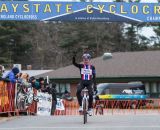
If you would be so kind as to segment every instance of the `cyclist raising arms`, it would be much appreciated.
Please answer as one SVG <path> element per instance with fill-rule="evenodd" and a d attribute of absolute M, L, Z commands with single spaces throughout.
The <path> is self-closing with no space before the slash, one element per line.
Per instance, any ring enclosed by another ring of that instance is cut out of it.
<path fill-rule="evenodd" d="M 89 101 L 88 112 L 91 117 L 92 114 L 93 94 L 92 84 L 95 92 L 96 90 L 97 92 L 96 83 L 96 79 L 95 81 L 96 75 L 95 67 L 93 65 L 92 66 L 90 62 L 91 58 L 90 54 L 86 54 L 88 53 L 84 54 L 83 53 L 82 59 L 83 57 L 83 64 L 80 64 L 76 63 L 75 59 L 75 55 L 73 58 L 73 65 L 74 65 L 80 69 L 80 73 L 81 77 L 80 85 L 78 85 L 77 92 L 76 94 L 78 99 L 79 107 L 80 105 L 79 111 L 83 111 L 82 106 L 82 98 L 81 94 L 82 88 L 83 90 L 86 86 L 87 87 L 89 94 Z"/>

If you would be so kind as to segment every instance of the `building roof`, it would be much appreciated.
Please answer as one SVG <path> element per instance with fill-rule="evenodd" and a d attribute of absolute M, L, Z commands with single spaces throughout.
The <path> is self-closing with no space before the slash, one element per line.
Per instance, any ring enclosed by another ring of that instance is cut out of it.
<path fill-rule="evenodd" d="M 26 73 L 29 74 L 30 78 L 32 76 L 43 75 L 43 74 L 48 72 L 52 72 L 54 70 L 21 70 L 22 73 Z M 11 70 L 6 70 L 5 73 L 7 73 Z"/>
<path fill-rule="evenodd" d="M 160 76 L 160 51 L 141 51 L 139 52 L 123 52 L 113 53 L 111 59 L 103 60 L 103 57 L 98 57 L 91 60 L 92 64 L 95 66 L 96 70 L 96 76 L 97 78 L 116 77 L 155 77 Z M 54 71 L 48 72 L 38 76 L 49 76 L 49 78 L 56 79 L 71 79 L 80 78 L 80 76 L 79 69 L 72 65 L 66 67 L 60 68 Z"/>
<path fill-rule="evenodd" d="M 23 70 L 20 72 L 24 73 L 28 73 L 30 77 L 33 76 L 35 76 L 40 75 L 45 73 L 55 71 L 53 70 Z"/>

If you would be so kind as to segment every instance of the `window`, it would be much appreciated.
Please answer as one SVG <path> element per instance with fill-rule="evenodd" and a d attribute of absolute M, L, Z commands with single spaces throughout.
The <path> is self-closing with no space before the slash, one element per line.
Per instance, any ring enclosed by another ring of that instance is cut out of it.
<path fill-rule="evenodd" d="M 66 89 L 69 93 L 70 91 L 70 84 L 68 83 L 57 83 L 56 86 L 57 93 L 60 97 L 65 91 Z"/>
<path fill-rule="evenodd" d="M 151 93 L 157 93 L 158 92 L 157 89 L 157 84 L 155 83 L 151 83 Z"/>
<path fill-rule="evenodd" d="M 159 95 L 156 93 L 151 93 L 150 96 L 152 98 L 158 98 Z"/>
<path fill-rule="evenodd" d="M 150 86 L 151 92 L 150 97 L 153 98 L 158 98 L 159 97 L 158 90 L 158 85 L 155 81 L 153 84 L 152 82 Z"/>
<path fill-rule="evenodd" d="M 103 94 L 109 94 L 109 89 L 105 89 Z"/>
<path fill-rule="evenodd" d="M 150 90 L 149 83 L 145 83 L 145 87 L 146 93 L 150 93 Z"/>
<path fill-rule="evenodd" d="M 158 92 L 160 95 L 160 81 L 158 84 Z"/>
<path fill-rule="evenodd" d="M 59 89 L 60 87 L 60 93 L 64 93 L 65 91 L 66 85 L 61 83 L 60 84 Z"/>
<path fill-rule="evenodd" d="M 59 84 L 57 82 L 56 87 L 57 93 L 61 92 L 60 91 L 59 88 Z"/>
<path fill-rule="evenodd" d="M 70 88 L 70 84 L 68 83 L 67 82 L 65 89 L 69 92 L 71 92 Z"/>
<path fill-rule="evenodd" d="M 160 98 L 160 81 L 157 86 L 159 95 L 158 97 Z"/>

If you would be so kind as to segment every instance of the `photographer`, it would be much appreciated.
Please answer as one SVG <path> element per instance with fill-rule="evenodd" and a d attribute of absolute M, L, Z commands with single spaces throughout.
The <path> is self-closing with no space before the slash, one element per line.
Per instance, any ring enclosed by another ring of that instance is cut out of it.
<path fill-rule="evenodd" d="M 56 109 L 57 100 L 56 93 L 57 93 L 56 88 L 56 84 L 54 83 L 52 83 L 50 87 L 48 89 L 48 93 L 52 95 L 52 104 L 51 111 L 51 115 L 54 115 L 54 113 Z"/>

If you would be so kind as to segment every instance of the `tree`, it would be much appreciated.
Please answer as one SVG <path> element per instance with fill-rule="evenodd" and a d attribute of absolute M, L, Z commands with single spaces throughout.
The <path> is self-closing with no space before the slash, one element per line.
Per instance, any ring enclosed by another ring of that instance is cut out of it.
<path fill-rule="evenodd" d="M 30 48 L 30 44 L 26 43 L 22 41 L 23 35 L 25 35 L 28 31 L 29 28 L 28 27 L 29 24 L 28 24 L 25 22 L 22 23 L 13 21 L 5 21 L 0 22 L 0 37 L 1 43 L 0 41 L 1 46 L 0 47 L 0 51 L 1 59 L 5 59 L 0 62 L 4 64 L 9 64 L 11 65 L 13 63 L 20 62 L 21 58 L 23 58 L 19 56 L 22 55 L 23 55 L 25 51 L 29 49 Z"/>
<path fill-rule="evenodd" d="M 101 56 L 105 52 L 135 51 L 140 50 L 145 50 L 150 49 L 150 45 L 149 47 L 150 40 L 142 35 L 138 35 L 138 31 L 145 26 L 149 26 L 145 24 L 132 24 L 116 23 L 112 23 L 100 22 L 102 23 L 94 22 L 83 22 L 79 23 L 65 22 L 66 23 L 60 22 L 19 22 L 11 21 L 13 22 L 6 21 L 4 22 L 0 22 L 0 40 L 1 38 L 0 47 L 0 52 L 1 56 L 0 60 L 2 64 L 19 63 L 23 66 L 28 64 L 32 64 L 33 69 L 54 69 L 68 65 L 70 65 L 72 57 L 76 51 L 78 61 L 81 61 L 81 57 L 84 52 L 88 52 L 94 57 Z"/>
<path fill-rule="evenodd" d="M 132 24 L 128 25 L 128 27 L 126 29 L 125 36 L 128 44 L 126 49 L 129 51 L 133 51 L 137 50 L 138 46 L 137 37 L 136 33 L 136 29 L 134 25 Z"/>
<path fill-rule="evenodd" d="M 156 35 L 157 36 L 153 36 L 152 35 L 151 40 L 153 43 L 153 49 L 157 49 L 156 50 L 158 49 L 159 51 L 160 47 L 160 24 L 159 23 L 156 23 L 152 24 L 154 27 L 154 31 Z"/>

